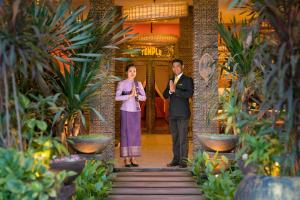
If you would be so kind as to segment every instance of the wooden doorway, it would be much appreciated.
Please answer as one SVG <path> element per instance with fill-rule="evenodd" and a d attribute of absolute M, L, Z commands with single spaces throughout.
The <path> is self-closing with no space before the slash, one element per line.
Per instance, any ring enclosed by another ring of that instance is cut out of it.
<path fill-rule="evenodd" d="M 137 75 L 136 80 L 140 81 L 143 85 L 146 92 L 147 97 L 147 101 L 141 103 L 142 113 L 142 128 L 143 132 L 152 133 L 168 133 L 168 121 L 167 123 L 168 115 L 168 103 L 163 97 L 163 92 L 168 82 L 171 75 L 171 70 L 170 66 L 169 59 L 149 59 L 137 58 L 134 63 L 137 69 Z"/>

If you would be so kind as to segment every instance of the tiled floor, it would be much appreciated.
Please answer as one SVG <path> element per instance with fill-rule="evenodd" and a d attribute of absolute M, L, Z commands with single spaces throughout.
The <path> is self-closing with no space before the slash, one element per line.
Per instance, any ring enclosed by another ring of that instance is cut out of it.
<path fill-rule="evenodd" d="M 167 164 L 171 161 L 173 156 L 172 151 L 172 139 L 170 134 L 142 134 L 142 155 L 141 157 L 137 159 L 141 168 L 165 168 Z M 122 158 L 120 158 L 119 146 L 115 148 L 115 167 L 118 168 L 124 167 L 124 163 Z M 190 141 L 189 154 L 189 158 L 191 158 L 192 147 Z"/>

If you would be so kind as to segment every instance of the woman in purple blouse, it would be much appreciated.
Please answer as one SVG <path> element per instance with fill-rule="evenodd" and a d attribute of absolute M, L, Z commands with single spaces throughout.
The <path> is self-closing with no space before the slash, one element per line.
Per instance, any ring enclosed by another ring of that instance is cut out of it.
<path fill-rule="evenodd" d="M 129 167 L 133 166 L 137 168 L 138 164 L 135 158 L 141 155 L 141 111 L 139 101 L 145 101 L 146 97 L 144 89 L 141 82 L 135 81 L 136 73 L 136 67 L 132 64 L 128 64 L 126 68 L 127 79 L 119 82 L 117 88 L 115 100 L 118 101 L 122 101 L 121 112 L 121 125 L 120 129 L 121 133 L 120 141 L 121 139 L 120 152 L 120 156 L 124 158 L 125 167 Z"/>

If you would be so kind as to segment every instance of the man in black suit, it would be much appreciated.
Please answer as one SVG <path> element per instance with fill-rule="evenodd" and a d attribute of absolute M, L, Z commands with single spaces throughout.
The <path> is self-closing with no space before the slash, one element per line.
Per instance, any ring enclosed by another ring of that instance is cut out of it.
<path fill-rule="evenodd" d="M 180 167 L 185 168 L 187 165 L 186 161 L 188 157 L 188 129 L 190 113 L 189 98 L 191 98 L 193 94 L 193 82 L 192 78 L 184 75 L 183 72 L 184 65 L 182 60 L 174 59 L 172 62 L 172 68 L 174 76 L 169 82 L 163 94 L 165 98 L 170 100 L 169 111 L 169 125 L 172 136 L 173 142 L 173 160 L 166 166 L 170 167 L 179 165 Z"/>

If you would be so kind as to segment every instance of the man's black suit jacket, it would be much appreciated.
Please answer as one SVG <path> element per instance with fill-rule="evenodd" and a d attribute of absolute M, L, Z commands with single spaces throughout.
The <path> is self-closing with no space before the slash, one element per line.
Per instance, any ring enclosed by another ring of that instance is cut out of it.
<path fill-rule="evenodd" d="M 171 119 L 188 119 L 190 116 L 189 98 L 192 97 L 194 89 L 193 80 L 191 77 L 185 76 L 183 73 L 176 85 L 176 89 L 174 93 L 170 94 L 169 91 L 169 82 L 163 94 L 163 95 L 166 99 L 170 98 L 169 111 L 170 120 Z M 173 80 L 174 83 L 174 77 L 172 80 Z"/>

